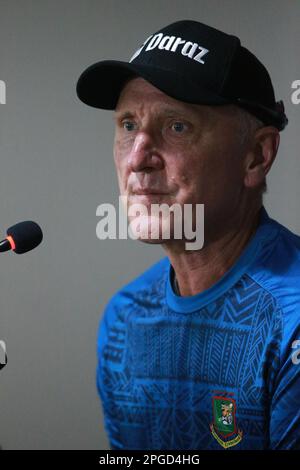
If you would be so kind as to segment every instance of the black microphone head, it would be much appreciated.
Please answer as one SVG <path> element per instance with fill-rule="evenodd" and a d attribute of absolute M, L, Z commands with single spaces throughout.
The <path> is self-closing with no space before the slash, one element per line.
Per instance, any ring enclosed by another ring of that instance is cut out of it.
<path fill-rule="evenodd" d="M 11 226 L 7 231 L 7 235 L 11 237 L 15 245 L 15 248 L 12 248 L 15 253 L 20 254 L 24 253 L 33 249 L 40 244 L 43 238 L 43 234 L 41 229 L 39 225 L 35 222 L 31 221 L 24 221 Z"/>

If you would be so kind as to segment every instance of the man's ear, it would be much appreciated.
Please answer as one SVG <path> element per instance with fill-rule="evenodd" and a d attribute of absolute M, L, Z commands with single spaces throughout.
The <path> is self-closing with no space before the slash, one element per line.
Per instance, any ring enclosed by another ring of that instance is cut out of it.
<path fill-rule="evenodd" d="M 247 188 L 254 188 L 260 186 L 263 182 L 275 159 L 278 149 L 280 141 L 280 135 L 278 129 L 272 126 L 266 126 L 257 130 L 253 136 L 252 143 L 245 158 L 245 176 L 244 183 Z"/>

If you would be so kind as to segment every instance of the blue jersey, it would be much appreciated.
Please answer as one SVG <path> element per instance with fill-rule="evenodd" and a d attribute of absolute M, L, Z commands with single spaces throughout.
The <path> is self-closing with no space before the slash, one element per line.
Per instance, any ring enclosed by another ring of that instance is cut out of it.
<path fill-rule="evenodd" d="M 182 297 L 176 294 L 172 285 L 173 269 L 167 257 L 157 263 L 114 295 L 107 305 L 99 325 L 98 340 L 97 386 L 101 399 L 106 431 L 112 449 L 168 450 L 263 449 L 300 449 L 300 250 L 300 238 L 270 217 L 262 206 L 258 228 L 233 266 L 210 288 L 196 295 Z"/>

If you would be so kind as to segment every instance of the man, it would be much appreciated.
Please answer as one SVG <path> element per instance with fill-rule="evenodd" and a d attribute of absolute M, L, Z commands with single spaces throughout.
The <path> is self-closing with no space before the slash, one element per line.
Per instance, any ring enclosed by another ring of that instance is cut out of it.
<path fill-rule="evenodd" d="M 266 176 L 274 161 L 279 143 L 279 133 L 287 123 L 282 102 L 276 103 L 270 77 L 266 69 L 254 55 L 241 45 L 237 38 L 195 21 L 181 21 L 170 25 L 147 38 L 129 62 L 105 61 L 93 65 L 82 74 L 77 85 L 78 96 L 87 105 L 105 109 L 114 109 L 116 124 L 114 154 L 121 194 L 128 198 L 128 208 L 139 202 L 149 207 L 155 203 L 204 205 L 204 245 L 198 250 L 186 250 L 186 238 L 175 239 L 173 224 L 170 239 L 151 237 L 152 219 L 135 215 L 148 238 L 140 237 L 143 242 L 162 244 L 167 256 L 116 293 L 107 305 L 99 327 L 97 384 L 103 407 L 106 429 L 112 449 L 300 449 L 300 367 L 295 360 L 295 348 L 300 337 L 298 312 L 300 299 L 300 238 L 269 217 L 261 201 L 266 187 Z"/>

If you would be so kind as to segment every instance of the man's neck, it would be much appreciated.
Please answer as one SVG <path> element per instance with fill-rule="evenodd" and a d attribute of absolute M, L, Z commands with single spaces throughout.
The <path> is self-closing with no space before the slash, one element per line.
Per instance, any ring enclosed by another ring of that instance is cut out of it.
<path fill-rule="evenodd" d="M 164 248 L 174 270 L 179 290 L 181 296 L 189 296 L 198 294 L 211 287 L 232 267 L 256 231 L 258 225 L 260 209 L 258 209 L 246 220 L 241 220 L 239 225 L 232 227 L 218 238 L 213 241 L 204 241 L 204 245 L 202 249 L 197 251 L 187 251 L 183 247 L 181 251 L 177 246 L 166 244 Z"/>

